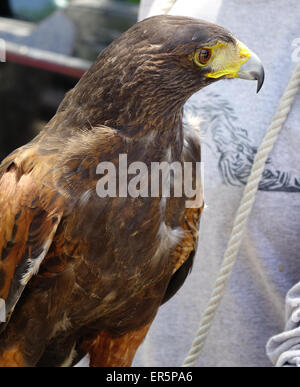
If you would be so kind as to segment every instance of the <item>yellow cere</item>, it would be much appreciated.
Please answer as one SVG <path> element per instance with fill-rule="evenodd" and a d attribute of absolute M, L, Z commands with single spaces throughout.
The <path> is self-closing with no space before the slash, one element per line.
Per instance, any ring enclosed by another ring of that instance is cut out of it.
<path fill-rule="evenodd" d="M 220 42 L 214 46 L 210 47 L 203 47 L 204 49 L 208 49 L 212 50 L 211 58 L 205 66 L 210 66 L 213 71 L 206 74 L 206 77 L 215 78 L 219 78 L 223 76 L 226 78 L 234 78 L 238 76 L 238 73 L 242 65 L 249 60 L 251 54 L 248 48 L 242 43 L 238 41 L 236 46 L 230 43 Z M 196 59 L 198 56 L 200 50 L 195 53 L 194 60 L 198 66 L 204 67 L 204 65 L 200 64 Z"/>

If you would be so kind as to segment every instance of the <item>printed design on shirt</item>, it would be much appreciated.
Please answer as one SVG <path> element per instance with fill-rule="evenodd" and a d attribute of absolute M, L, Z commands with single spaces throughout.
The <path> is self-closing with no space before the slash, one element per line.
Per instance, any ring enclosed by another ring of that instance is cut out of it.
<path fill-rule="evenodd" d="M 218 161 L 218 168 L 224 182 L 226 184 L 234 186 L 240 186 L 245 185 L 250 174 L 252 166 L 257 150 L 249 137 L 247 130 L 238 125 L 238 120 L 230 103 L 215 93 L 210 92 L 206 93 L 202 92 L 196 95 L 197 101 L 189 100 L 185 106 L 184 117 L 184 123 L 201 131 L 205 135 L 213 136 L 210 143 L 214 145 Z M 262 179 L 259 185 L 259 190 L 270 191 L 293 192 L 300 192 L 300 177 L 288 171 L 276 169 L 272 164 L 272 159 L 268 158 Z"/>

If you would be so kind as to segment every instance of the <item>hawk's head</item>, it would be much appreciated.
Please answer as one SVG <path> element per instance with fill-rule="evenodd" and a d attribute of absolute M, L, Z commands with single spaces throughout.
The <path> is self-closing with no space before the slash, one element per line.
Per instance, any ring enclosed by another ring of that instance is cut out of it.
<path fill-rule="evenodd" d="M 258 57 L 228 31 L 220 26 L 200 20 L 185 17 L 167 16 L 154 16 L 136 24 L 124 33 L 102 52 L 95 63 L 83 78 L 76 89 L 79 107 L 90 106 L 90 121 L 118 127 L 147 123 L 162 115 L 171 114 L 178 110 L 193 93 L 215 81 L 226 78 L 240 78 L 257 80 L 259 90 L 264 82 L 264 72 L 263 67 Z"/>
<path fill-rule="evenodd" d="M 185 81 L 199 89 L 214 80 L 225 78 L 241 78 L 257 80 L 259 92 L 264 80 L 264 72 L 263 67 L 258 57 L 228 31 L 220 26 L 201 20 L 186 17 L 164 16 L 156 16 L 145 20 L 137 24 L 124 34 L 119 43 L 119 49 L 131 50 L 125 56 L 130 55 L 144 65 L 145 71 L 157 68 L 161 74 L 161 80 L 169 74 L 174 77 L 173 82 L 181 78 L 181 88 L 185 87 Z"/>

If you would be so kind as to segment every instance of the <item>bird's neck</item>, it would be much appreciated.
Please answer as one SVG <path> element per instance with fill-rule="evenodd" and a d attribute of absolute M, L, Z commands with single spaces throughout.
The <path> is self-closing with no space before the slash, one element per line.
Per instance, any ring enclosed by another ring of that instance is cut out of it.
<path fill-rule="evenodd" d="M 134 78 L 124 83 L 120 83 L 120 77 L 114 82 L 106 83 L 105 79 L 91 78 L 93 75 L 93 71 L 86 74 L 80 81 L 74 89 L 67 94 L 58 111 L 57 118 L 60 123 L 61 131 L 68 127 L 79 128 L 89 128 L 104 125 L 115 129 L 126 136 L 136 138 L 158 135 L 163 139 L 173 142 L 176 138 L 180 137 L 180 131 L 182 131 L 182 118 L 183 106 L 187 98 L 183 89 L 179 87 L 176 95 L 170 91 L 169 86 L 162 84 L 155 86 L 153 80 L 147 78 L 142 81 Z"/>

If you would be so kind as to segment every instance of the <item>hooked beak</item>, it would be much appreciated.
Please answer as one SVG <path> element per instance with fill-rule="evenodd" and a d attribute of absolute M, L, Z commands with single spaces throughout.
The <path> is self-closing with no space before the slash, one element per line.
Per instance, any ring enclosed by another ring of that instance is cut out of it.
<path fill-rule="evenodd" d="M 257 93 L 261 88 L 264 81 L 264 69 L 260 60 L 257 55 L 241 42 L 237 41 L 234 52 L 225 45 L 222 46 L 216 54 L 217 59 L 212 61 L 211 66 L 212 71 L 206 74 L 206 77 L 213 78 L 240 78 L 250 80 L 257 80 Z"/>
<path fill-rule="evenodd" d="M 257 80 L 257 93 L 259 92 L 264 82 L 264 77 L 265 77 L 263 65 L 257 55 L 253 52 L 249 50 L 250 57 L 249 58 L 245 63 L 243 63 L 238 72 L 237 77 L 238 78 L 249 80 Z"/>

